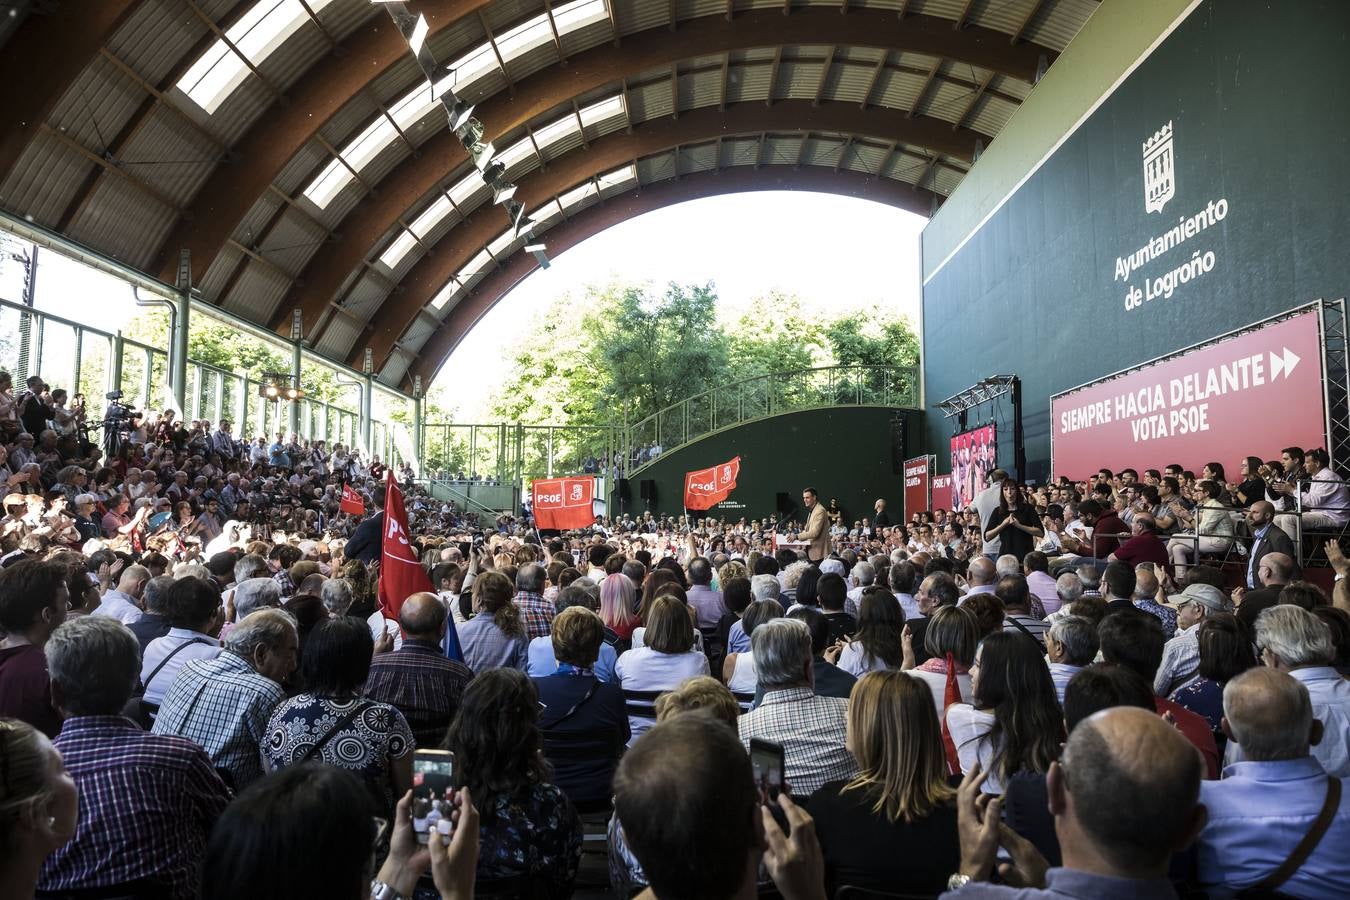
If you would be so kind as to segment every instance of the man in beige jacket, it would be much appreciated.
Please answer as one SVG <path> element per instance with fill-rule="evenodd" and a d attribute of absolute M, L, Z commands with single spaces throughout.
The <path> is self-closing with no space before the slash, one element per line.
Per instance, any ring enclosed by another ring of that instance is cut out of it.
<path fill-rule="evenodd" d="M 808 559 L 813 562 L 820 562 L 828 556 L 830 551 L 829 520 L 825 508 L 819 503 L 816 490 L 812 487 L 803 489 L 803 503 L 809 514 L 807 526 L 798 536 L 799 541 L 809 542 L 807 553 Z"/>

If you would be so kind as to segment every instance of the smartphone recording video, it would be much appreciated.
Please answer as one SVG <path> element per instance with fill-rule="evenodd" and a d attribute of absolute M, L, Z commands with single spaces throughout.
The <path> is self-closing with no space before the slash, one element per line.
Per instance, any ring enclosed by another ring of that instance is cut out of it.
<path fill-rule="evenodd" d="M 776 799 L 782 790 L 784 779 L 784 750 L 780 744 L 753 738 L 750 745 L 750 752 L 753 774 L 761 803 L 770 803 Z"/>
<path fill-rule="evenodd" d="M 438 828 L 441 821 L 451 822 L 454 764 L 454 753 L 445 750 L 419 749 L 414 752 L 412 778 L 413 796 L 411 813 L 413 828 L 419 843 L 426 844 L 431 830 Z M 447 830 L 442 827 L 442 834 L 448 834 Z"/>

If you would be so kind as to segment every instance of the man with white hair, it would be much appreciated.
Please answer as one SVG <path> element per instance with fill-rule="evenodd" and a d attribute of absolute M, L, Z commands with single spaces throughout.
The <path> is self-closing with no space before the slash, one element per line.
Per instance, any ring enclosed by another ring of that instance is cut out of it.
<path fill-rule="evenodd" d="M 1263 611 L 1256 620 L 1255 642 L 1261 653 L 1261 662 L 1268 667 L 1287 673 L 1306 687 L 1310 696 L 1314 715 L 1323 725 L 1323 739 L 1313 747 L 1312 752 L 1327 773 L 1339 778 L 1350 776 L 1350 684 L 1332 666 L 1335 650 L 1330 628 L 1313 614 L 1291 604 L 1282 604 Z M 1239 741 L 1229 741 L 1225 761 L 1230 764 L 1246 758 Z"/>
<path fill-rule="evenodd" d="M 1224 688 L 1222 724 L 1231 744 L 1240 746 L 1245 760 L 1225 767 L 1222 780 L 1202 782 L 1200 798 L 1209 815 L 1196 844 L 1199 883 L 1224 894 L 1256 886 L 1298 898 L 1338 898 L 1350 896 L 1350 868 L 1344 864 L 1344 849 L 1350 841 L 1350 796 L 1331 780 L 1311 751 L 1322 739 L 1323 723 L 1316 718 L 1308 689 L 1296 679 L 1271 667 L 1256 667 L 1231 679 Z M 1302 858 L 1297 849 L 1316 832 L 1320 837 Z"/>
<path fill-rule="evenodd" d="M 845 721 L 848 699 L 815 695 L 811 635 L 806 624 L 796 619 L 781 618 L 762 623 L 753 630 L 752 641 L 758 683 L 765 693 L 759 707 L 737 719 L 741 742 L 748 748 L 752 739 L 762 739 L 784 746 L 785 776 L 795 795 L 806 797 L 830 781 L 850 779 L 858 774 L 857 762 L 846 748 Z"/>
<path fill-rule="evenodd" d="M 778 578 L 770 574 L 755 575 L 751 580 L 751 588 L 752 602 L 757 602 L 763 600 L 771 600 L 777 603 L 781 603 L 779 591 L 780 587 Z M 745 633 L 741 621 L 737 620 L 730 627 L 728 634 L 728 654 L 747 652 L 751 650 L 751 640 Z"/>
<path fill-rule="evenodd" d="M 353 601 L 351 583 L 345 578 L 330 578 L 324 582 L 320 590 L 321 601 L 331 617 L 335 618 L 346 615 Z"/>
<path fill-rule="evenodd" d="M 961 599 L 960 603 L 964 603 L 966 599 L 976 594 L 984 593 L 993 594 L 995 590 L 995 585 L 998 578 L 994 561 L 986 556 L 982 556 L 970 561 L 966 578 L 969 587 Z"/>
<path fill-rule="evenodd" d="M 1164 646 L 1163 657 L 1154 677 L 1154 691 L 1158 696 L 1170 697 L 1174 691 L 1196 680 L 1199 676 L 1199 655 L 1198 632 L 1201 624 L 1208 615 L 1230 611 L 1227 596 L 1219 589 L 1207 584 L 1189 584 L 1175 599 L 1177 632 Z"/>
<path fill-rule="evenodd" d="M 267 724 L 273 711 L 286 698 L 282 686 L 296 668 L 298 659 L 298 636 L 294 620 L 284 610 L 262 609 L 240 620 L 224 643 L 224 649 L 216 658 L 189 661 L 175 678 L 164 699 L 152 730 L 156 734 L 173 734 L 190 739 L 205 749 L 217 769 L 231 774 L 236 791 L 263 776 L 261 748 L 267 739 Z"/>
<path fill-rule="evenodd" d="M 875 569 L 869 561 L 861 560 L 854 565 L 849 575 L 850 586 L 845 603 L 845 612 L 857 619 L 858 607 L 863 590 L 875 581 Z"/>

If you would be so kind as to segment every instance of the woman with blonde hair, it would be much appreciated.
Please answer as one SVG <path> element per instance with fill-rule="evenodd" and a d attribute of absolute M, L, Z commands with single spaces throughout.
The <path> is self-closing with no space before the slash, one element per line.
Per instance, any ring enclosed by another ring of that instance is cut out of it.
<path fill-rule="evenodd" d="M 939 721 L 927 685 L 900 670 L 886 670 L 865 674 L 852 689 L 846 721 L 846 745 L 861 770 L 852 780 L 829 782 L 811 795 L 809 805 L 824 857 L 829 896 L 844 884 L 885 892 L 902 883 L 908 893 L 934 896 L 944 890 L 949 876 L 960 867 L 960 850 L 954 789 L 949 784 Z"/>
<path fill-rule="evenodd" d="M 4 777 L 0 779 L 0 896 L 16 898 L 34 896 L 40 870 L 48 855 L 71 840 L 75 834 L 78 816 L 78 790 L 65 768 L 61 755 L 48 738 L 26 723 L 12 719 L 0 719 L 0 767 Z"/>
<path fill-rule="evenodd" d="M 606 627 L 613 631 L 621 641 L 629 641 L 635 628 L 641 624 L 640 619 L 633 612 L 636 590 L 631 580 L 626 576 L 617 573 L 608 575 L 600 585 L 600 616 Z"/>

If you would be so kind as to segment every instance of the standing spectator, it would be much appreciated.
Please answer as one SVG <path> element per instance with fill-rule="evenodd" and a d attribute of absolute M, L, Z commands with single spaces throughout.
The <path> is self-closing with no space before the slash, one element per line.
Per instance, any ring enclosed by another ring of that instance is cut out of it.
<path fill-rule="evenodd" d="M 1052 680 L 1037 646 L 1023 636 L 1005 631 L 988 636 L 977 651 L 971 670 L 972 703 L 955 703 L 946 708 L 945 719 L 963 771 L 969 773 L 978 766 L 989 774 L 983 789 L 999 794 L 1012 776 L 1019 773 L 1045 774 L 1058 755 L 1063 733 L 1062 715 Z"/>
<path fill-rule="evenodd" d="M 144 732 L 119 714 L 131 696 L 139 668 L 140 654 L 136 639 L 125 626 L 109 618 L 89 616 L 73 620 L 56 629 L 46 647 L 54 701 L 66 719 L 55 745 L 79 791 L 79 817 L 75 837 L 47 858 L 39 879 L 38 890 L 49 892 L 113 888 L 109 895 L 118 896 L 156 890 L 187 900 L 198 896 L 198 871 L 207 836 L 229 799 L 228 791 L 202 748 L 188 739 Z"/>
<path fill-rule="evenodd" d="M 652 600 L 644 646 L 629 650 L 619 657 L 615 672 L 624 691 L 651 691 L 671 689 L 689 677 L 710 674 L 707 656 L 694 649 L 694 633 L 687 607 L 675 596 L 661 596 Z M 651 726 L 651 719 L 630 716 L 631 737 L 635 739 Z"/>
<path fill-rule="evenodd" d="M 347 769 L 360 778 L 374 801 L 373 809 L 391 816 L 395 803 L 412 785 L 413 734 L 401 712 L 391 705 L 360 697 L 371 667 L 374 643 L 367 627 L 351 616 L 321 621 L 311 632 L 301 664 L 301 679 L 306 691 L 276 706 L 266 726 L 267 737 L 262 747 L 269 771 L 313 761 Z"/>
<path fill-rule="evenodd" d="M 1001 482 L 998 498 L 998 505 L 984 517 L 983 522 L 986 556 L 992 544 L 997 543 L 999 548 L 998 553 L 1009 555 L 1020 561 L 1033 550 L 1044 532 L 1034 508 L 1027 501 L 1020 486 L 1009 477 Z"/>
<path fill-rule="evenodd" d="M 404 636 L 402 648 L 392 652 L 377 654 L 371 664 L 363 695 L 370 700 L 391 705 L 402 714 L 412 731 L 416 747 L 438 747 L 443 742 L 446 731 L 460 705 L 463 692 L 473 676 L 473 671 L 460 662 L 446 658 L 440 648 L 448 627 L 448 615 L 444 605 L 433 593 L 415 593 L 406 600 L 400 610 L 399 620 Z"/>
<path fill-rule="evenodd" d="M 759 706 L 739 719 L 738 726 L 741 742 L 748 748 L 751 739 L 761 739 L 782 745 L 785 752 L 785 779 L 797 796 L 806 797 L 830 781 L 855 777 L 858 765 L 845 748 L 845 715 L 849 702 L 843 698 L 818 696 L 813 692 L 811 635 L 805 624 L 792 619 L 775 619 L 756 627 L 752 642 L 759 682 L 764 690 L 764 698 Z M 885 601 L 897 606 L 886 591 Z"/>
<path fill-rule="evenodd" d="M 1350 870 L 1344 865 L 1343 852 L 1350 838 L 1350 796 L 1332 787 L 1327 774 L 1311 753 L 1322 731 L 1306 687 L 1290 676 L 1271 668 L 1256 668 L 1235 677 L 1223 690 L 1223 719 L 1245 760 L 1226 767 L 1223 780 L 1202 783 L 1200 797 L 1209 815 L 1196 844 L 1200 884 L 1223 895 L 1259 884 L 1265 889 L 1300 898 L 1336 898 L 1350 896 Z M 1315 832 L 1320 836 L 1306 857 L 1300 857 L 1296 849 Z M 1293 871 L 1285 870 L 1286 861 L 1298 859 Z M 1334 792 L 1340 799 L 1328 811 Z"/>
<path fill-rule="evenodd" d="M 154 734 L 187 737 L 206 750 L 217 768 L 229 773 L 236 791 L 262 776 L 262 754 L 268 738 L 267 720 L 285 696 L 281 686 L 296 668 L 298 637 L 293 619 L 281 610 L 260 610 L 242 619 L 225 640 L 223 652 L 214 658 L 188 662 L 169 688 L 154 723 Z"/>
<path fill-rule="evenodd" d="M 489 668 L 502 667 L 524 669 L 527 664 L 528 641 L 519 610 L 511 601 L 513 592 L 510 580 L 499 572 L 489 571 L 478 576 L 473 583 L 474 616 L 456 629 L 462 650 L 464 662 L 473 671 L 480 674 Z"/>
<path fill-rule="evenodd" d="M 1314 717 L 1323 724 L 1322 740 L 1313 746 L 1312 753 L 1328 774 L 1340 778 L 1350 777 L 1350 684 L 1331 666 L 1335 650 L 1329 627 L 1311 613 L 1292 605 L 1282 604 L 1261 613 L 1256 622 L 1255 642 L 1260 651 L 1260 660 L 1264 665 L 1289 674 L 1306 687 L 1311 699 Z M 1226 762 L 1231 763 L 1244 759 L 1239 741 L 1228 745 Z"/>
<path fill-rule="evenodd" d="M 455 753 L 457 782 L 469 790 L 480 813 L 480 847 L 477 866 L 478 882 L 525 876 L 547 885 L 536 896 L 560 900 L 570 896 L 581 856 L 582 832 L 580 820 L 565 793 L 551 781 L 550 767 L 541 752 L 539 696 L 530 680 L 519 670 L 499 668 L 479 674 L 469 686 L 447 736 L 446 747 Z"/>
<path fill-rule="evenodd" d="M 21 720 L 36 728 L 49 738 L 54 738 L 61 729 L 60 717 L 52 702 L 47 662 L 43 650 L 53 632 L 65 621 L 69 596 L 65 570 L 57 563 L 22 560 L 0 571 L 0 716 Z"/>
<path fill-rule="evenodd" d="M 811 796 L 810 807 L 824 858 L 826 886 L 831 897 L 844 884 L 881 891 L 903 884 L 910 893 L 937 894 L 960 864 L 960 848 L 956 820 L 955 792 L 948 784 L 939 720 L 924 686 L 898 671 L 887 671 L 865 674 L 854 690 L 847 714 L 848 749 L 858 763 L 859 773 L 854 779 L 829 782 Z"/>

